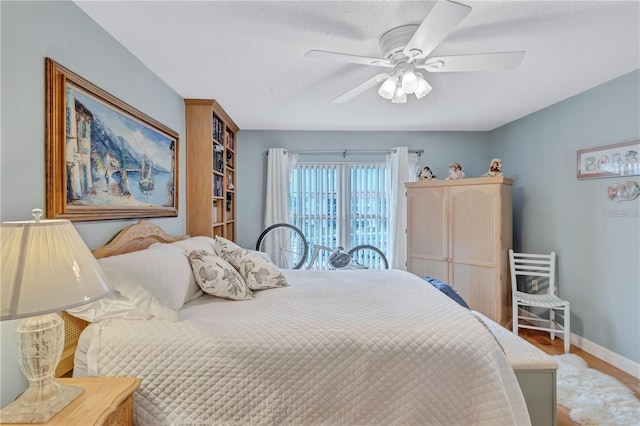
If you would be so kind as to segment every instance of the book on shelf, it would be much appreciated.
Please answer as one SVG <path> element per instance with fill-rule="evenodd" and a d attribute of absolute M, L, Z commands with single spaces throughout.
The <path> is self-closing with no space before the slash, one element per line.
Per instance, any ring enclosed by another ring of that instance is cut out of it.
<path fill-rule="evenodd" d="M 234 157 L 233 153 L 231 151 L 227 151 L 226 156 L 226 163 L 227 167 L 231 167 L 232 168 L 234 167 L 233 163 Z"/>
<path fill-rule="evenodd" d="M 233 195 L 231 193 L 227 193 L 226 196 L 226 212 L 231 212 L 232 210 L 233 199 Z"/>
<path fill-rule="evenodd" d="M 223 142 L 223 136 L 224 132 L 223 125 L 222 121 L 216 116 L 214 114 L 212 124 L 212 138 L 221 143 Z"/>
<path fill-rule="evenodd" d="M 215 171 L 222 172 L 224 166 L 224 162 L 223 158 L 224 154 L 223 151 L 223 147 L 220 145 L 215 145 L 213 156 L 214 156 L 213 161 L 213 166 Z"/>
<path fill-rule="evenodd" d="M 212 222 L 215 223 L 213 224 L 218 223 L 218 209 L 217 204 L 215 201 L 213 204 L 212 217 Z"/>
<path fill-rule="evenodd" d="M 214 175 L 213 178 L 213 196 L 216 197 L 222 197 L 223 193 L 223 180 L 222 176 Z"/>
<path fill-rule="evenodd" d="M 233 150 L 234 148 L 234 134 L 230 131 L 228 131 L 227 134 L 227 139 L 226 144 L 229 149 Z"/>

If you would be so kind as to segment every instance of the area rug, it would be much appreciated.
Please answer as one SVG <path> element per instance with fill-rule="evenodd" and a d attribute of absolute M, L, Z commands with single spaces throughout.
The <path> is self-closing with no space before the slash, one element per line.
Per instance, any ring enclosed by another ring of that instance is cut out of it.
<path fill-rule="evenodd" d="M 588 367 L 587 363 L 580 357 L 574 354 L 553 356 L 559 366 L 557 373 L 557 402 L 568 409 L 570 417 L 576 422 L 582 425 L 617 426 L 631 425 L 636 426 L 640 424 L 640 402 L 631 390 L 618 380 L 597 370 Z"/>

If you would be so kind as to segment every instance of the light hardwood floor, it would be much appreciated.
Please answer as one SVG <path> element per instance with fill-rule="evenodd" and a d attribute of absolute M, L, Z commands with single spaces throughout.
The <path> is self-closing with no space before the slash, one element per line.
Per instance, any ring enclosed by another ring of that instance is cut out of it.
<path fill-rule="evenodd" d="M 611 365 L 600 359 L 572 345 L 571 344 L 570 352 L 583 358 L 590 367 L 616 378 L 627 386 L 640 398 L 640 380 Z M 552 341 L 547 333 L 532 330 L 522 329 L 519 335 L 523 338 L 550 355 L 559 355 L 564 353 L 563 345 L 563 341 L 557 338 Z M 568 411 L 565 407 L 558 405 L 558 426 L 579 426 L 579 424 L 573 421 L 570 417 Z"/>

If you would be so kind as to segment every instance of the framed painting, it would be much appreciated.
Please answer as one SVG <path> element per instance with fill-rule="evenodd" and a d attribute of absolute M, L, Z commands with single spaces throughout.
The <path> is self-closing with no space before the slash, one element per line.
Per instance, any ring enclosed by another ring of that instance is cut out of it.
<path fill-rule="evenodd" d="M 640 175 L 640 139 L 636 139 L 595 147 L 582 149 L 577 151 L 577 179 L 584 179 L 629 176 Z"/>
<path fill-rule="evenodd" d="M 62 218 L 74 221 L 83 221 L 178 216 L 178 160 L 179 136 L 176 132 L 127 104 L 50 59 L 46 57 L 46 214 L 48 218 Z"/>

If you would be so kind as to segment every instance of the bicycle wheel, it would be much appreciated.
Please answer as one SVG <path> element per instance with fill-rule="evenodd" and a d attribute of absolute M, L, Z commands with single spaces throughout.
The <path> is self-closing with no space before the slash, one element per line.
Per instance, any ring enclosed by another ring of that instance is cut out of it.
<path fill-rule="evenodd" d="M 308 244 L 301 230 L 291 224 L 279 223 L 267 227 L 261 234 L 258 239 L 256 246 L 256 250 L 267 253 L 277 267 L 285 269 L 299 269 L 305 261 L 308 254 Z"/>
<path fill-rule="evenodd" d="M 383 252 L 375 246 L 369 245 L 359 245 L 349 250 L 348 253 L 352 258 L 355 265 L 360 268 L 367 269 L 388 269 L 388 262 Z"/>

